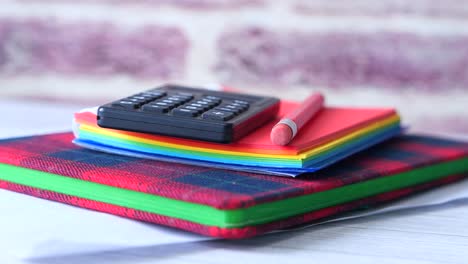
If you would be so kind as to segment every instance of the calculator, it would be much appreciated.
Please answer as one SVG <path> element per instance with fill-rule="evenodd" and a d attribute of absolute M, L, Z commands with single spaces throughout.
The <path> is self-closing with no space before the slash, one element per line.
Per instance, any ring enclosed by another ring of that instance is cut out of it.
<path fill-rule="evenodd" d="M 251 132 L 276 116 L 279 109 L 279 99 L 273 97 L 257 96 L 230 92 L 214 91 L 177 85 L 164 85 L 164 86 L 135 94 L 99 107 L 97 118 L 97 122 L 100 127 L 156 134 L 177 137 L 214 142 L 227 143 L 235 141 Z"/>

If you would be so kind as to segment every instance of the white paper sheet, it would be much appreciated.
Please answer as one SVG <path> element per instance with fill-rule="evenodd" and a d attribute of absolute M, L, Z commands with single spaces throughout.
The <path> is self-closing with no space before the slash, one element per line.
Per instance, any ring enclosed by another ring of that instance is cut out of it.
<path fill-rule="evenodd" d="M 97 252 L 127 248 L 209 240 L 210 238 L 195 235 L 191 233 L 144 223 L 106 214 L 44 200 L 4 190 L 0 190 L 0 244 L 2 250 L 1 263 L 22 263 L 28 259 L 59 255 L 78 255 L 82 253 Z M 56 131 L 71 130 L 71 114 L 84 106 L 58 106 L 17 102 L 0 101 L 0 122 L 10 126 L 0 128 L 0 138 Z M 330 221 L 341 221 L 352 218 L 363 217 L 398 210 L 437 205 L 463 199 L 468 199 L 468 180 L 459 183 L 444 187 L 407 199 L 398 202 L 386 207 L 359 213 Z M 43 116 L 44 120 L 37 120 L 34 116 Z M 10 114 L 13 106 L 16 110 L 14 115 Z"/>
<path fill-rule="evenodd" d="M 382 214 L 395 211 L 412 209 L 426 207 L 437 206 L 457 201 L 468 200 L 468 180 L 463 180 L 459 182 L 445 186 L 441 186 L 423 193 L 411 196 L 403 199 L 397 202 L 390 203 L 389 205 L 373 209 L 361 211 L 349 214 L 346 216 L 320 222 L 298 228 L 292 228 L 287 230 L 295 229 L 294 230 L 307 228 L 326 223 L 336 222 L 353 219 L 374 215 Z M 286 230 L 281 230 L 280 232 L 288 231 Z"/>
<path fill-rule="evenodd" d="M 204 240 L 208 238 L 186 232 L 175 230 L 111 215 L 66 205 L 8 191 L 0 190 L 0 210 L 3 214 L 0 218 L 0 248 L 8 249 L 8 253 L 17 258 L 35 257 L 49 255 L 73 254 L 84 252 L 104 251 L 112 249 L 125 248 L 131 246 L 140 246 Z"/>

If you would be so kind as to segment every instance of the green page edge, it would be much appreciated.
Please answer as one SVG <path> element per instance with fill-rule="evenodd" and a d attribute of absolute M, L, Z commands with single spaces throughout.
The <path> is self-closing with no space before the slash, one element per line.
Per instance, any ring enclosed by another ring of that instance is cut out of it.
<path fill-rule="evenodd" d="M 105 185 L 35 170 L 0 163 L 0 179 L 5 181 L 41 189 L 120 206 L 194 222 L 205 225 L 226 228 L 236 228 L 262 224 L 336 205 L 370 196 L 434 180 L 448 176 L 468 171 L 468 158 L 462 158 L 457 160 L 445 162 L 367 181 L 353 184 L 330 190 L 256 205 L 246 208 L 231 210 L 222 210 L 209 206 L 167 198 L 154 195 Z"/>

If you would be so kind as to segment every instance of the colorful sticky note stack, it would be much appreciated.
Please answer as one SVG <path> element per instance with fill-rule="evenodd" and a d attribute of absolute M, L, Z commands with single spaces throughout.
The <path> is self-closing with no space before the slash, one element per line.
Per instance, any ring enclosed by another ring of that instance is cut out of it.
<path fill-rule="evenodd" d="M 313 172 L 328 166 L 344 158 L 390 138 L 401 132 L 400 118 L 394 109 L 333 108 L 329 107 L 325 108 L 305 126 L 288 146 L 277 146 L 272 144 L 270 140 L 270 132 L 273 126 L 287 113 L 296 108 L 298 104 L 294 102 L 282 101 L 278 117 L 259 129 L 236 142 L 229 144 L 221 144 L 157 135 L 102 128 L 96 125 L 96 109 L 83 110 L 75 115 L 75 143 L 81 146 L 97 150 L 131 156 L 188 164 L 278 175 L 296 176 L 306 172 Z"/>

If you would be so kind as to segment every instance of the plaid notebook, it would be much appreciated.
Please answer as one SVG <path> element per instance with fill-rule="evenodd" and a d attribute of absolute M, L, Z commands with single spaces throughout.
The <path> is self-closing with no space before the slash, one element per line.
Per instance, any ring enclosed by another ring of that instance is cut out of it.
<path fill-rule="evenodd" d="M 51 200 L 131 218 L 170 226 L 210 236 L 229 238 L 245 238 L 273 230 L 306 223 L 342 212 L 378 204 L 405 196 L 414 192 L 424 190 L 461 179 L 468 175 L 468 144 L 448 140 L 419 136 L 401 136 L 345 160 L 327 169 L 295 179 L 191 166 L 125 157 L 86 150 L 71 144 L 72 134 L 66 133 L 15 139 L 0 140 L 0 188 L 8 189 Z"/>

